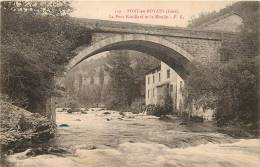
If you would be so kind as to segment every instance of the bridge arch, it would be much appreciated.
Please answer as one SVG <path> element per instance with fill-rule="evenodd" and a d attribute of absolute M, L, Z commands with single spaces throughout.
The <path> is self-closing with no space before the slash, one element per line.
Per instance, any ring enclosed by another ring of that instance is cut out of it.
<path fill-rule="evenodd" d="M 111 37 L 108 37 L 102 40 L 95 43 L 91 44 L 91 46 L 87 46 L 77 55 L 71 60 L 67 66 L 67 70 L 74 68 L 78 64 L 88 58 L 99 53 L 106 51 L 124 49 L 129 50 L 133 50 L 145 53 L 154 57 L 164 62 L 172 68 L 184 79 L 186 78 L 189 72 L 193 67 L 192 62 L 194 58 L 192 55 L 177 45 L 167 40 L 162 37 L 149 35 L 137 34 L 122 34 L 118 35 L 115 35 Z"/>

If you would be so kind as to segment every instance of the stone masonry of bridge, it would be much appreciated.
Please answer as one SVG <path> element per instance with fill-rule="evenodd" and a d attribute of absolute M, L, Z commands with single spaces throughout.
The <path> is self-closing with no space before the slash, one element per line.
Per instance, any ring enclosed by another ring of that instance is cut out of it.
<path fill-rule="evenodd" d="M 133 34 L 148 35 L 159 37 L 169 41 L 175 44 L 183 49 L 189 53 L 196 58 L 195 60 L 203 61 L 207 61 L 218 60 L 218 50 L 223 40 L 229 39 L 233 37 L 235 33 L 222 31 L 216 31 L 204 30 L 202 31 L 184 28 L 178 28 L 163 26 L 154 25 L 150 25 L 131 23 L 119 22 L 99 20 L 83 19 L 77 19 L 81 25 L 83 25 L 92 31 L 92 44 L 107 38 L 112 37 L 116 35 Z"/>
<path fill-rule="evenodd" d="M 83 19 L 75 18 L 75 21 L 90 30 L 92 35 L 92 41 L 90 45 L 86 46 L 72 59 L 66 69 L 70 70 L 82 61 L 89 57 L 102 52 L 119 49 L 126 49 L 139 51 L 153 56 L 169 65 L 172 69 L 173 68 L 184 80 L 193 67 L 194 61 L 197 61 L 203 64 L 210 62 L 218 62 L 220 57 L 218 51 L 222 43 L 222 41 L 234 37 L 235 33 L 222 31 L 217 31 L 203 30 L 203 31 L 191 29 L 170 27 L 154 25 L 149 25 L 133 23 L 119 22 L 99 20 Z"/>

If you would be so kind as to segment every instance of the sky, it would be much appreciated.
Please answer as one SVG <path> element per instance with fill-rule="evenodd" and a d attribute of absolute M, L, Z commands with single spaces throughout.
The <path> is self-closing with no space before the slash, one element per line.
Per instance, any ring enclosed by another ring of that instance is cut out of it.
<path fill-rule="evenodd" d="M 198 16 L 198 14 L 208 12 L 214 11 L 218 11 L 228 5 L 230 5 L 235 1 L 157 1 L 149 1 L 145 0 L 139 1 L 131 0 L 133 1 L 111 1 L 105 0 L 103 1 L 72 1 L 72 6 L 74 10 L 71 16 L 75 17 L 106 20 L 117 21 L 130 22 L 139 23 L 160 25 L 173 26 L 184 27 L 188 25 L 188 21 L 194 17 Z"/>

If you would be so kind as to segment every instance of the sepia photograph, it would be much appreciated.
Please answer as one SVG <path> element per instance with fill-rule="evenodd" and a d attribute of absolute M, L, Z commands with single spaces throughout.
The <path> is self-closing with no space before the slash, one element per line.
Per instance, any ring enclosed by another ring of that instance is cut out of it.
<path fill-rule="evenodd" d="M 260 1 L 219 1 L 137 0 L 115 1 L 105 0 L 32 0 L 10 1 L 0 0 L 0 31 L 0 81 L 0 167 L 260 167 L 260 114 L 259 99 L 260 87 L 259 83 L 260 73 L 259 30 Z"/>

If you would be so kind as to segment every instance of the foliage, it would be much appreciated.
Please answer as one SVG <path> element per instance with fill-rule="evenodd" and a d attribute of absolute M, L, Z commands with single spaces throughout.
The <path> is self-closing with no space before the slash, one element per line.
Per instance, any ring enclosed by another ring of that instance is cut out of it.
<path fill-rule="evenodd" d="M 157 116 L 166 115 L 166 113 L 163 107 L 159 105 L 150 104 L 144 107 L 144 113 L 145 111 L 147 115 L 152 115 Z"/>
<path fill-rule="evenodd" d="M 207 108 L 211 108 L 215 109 L 217 122 L 221 126 L 236 122 L 239 122 L 246 125 L 249 128 L 258 128 L 259 114 L 258 108 L 259 98 L 257 90 L 259 89 L 259 57 L 258 50 L 259 42 L 257 37 L 259 36 L 259 21 L 258 17 L 259 9 L 259 2 L 242 2 L 243 10 L 239 11 L 248 17 L 244 21 L 244 26 L 239 34 L 232 40 L 224 42 L 220 51 L 222 61 L 218 63 L 215 62 L 206 66 L 197 65 L 197 70 L 193 71 L 186 82 L 186 103 L 195 103 L 200 106 Z"/>
<path fill-rule="evenodd" d="M 194 17 L 190 20 L 189 21 L 188 27 L 191 28 L 193 28 L 209 21 L 212 19 L 214 19 L 216 17 L 217 13 L 216 11 L 212 11 L 214 12 L 198 13 L 200 14 L 196 17 L 197 16 L 192 16 Z"/>
<path fill-rule="evenodd" d="M 173 100 L 169 93 L 168 92 L 164 98 L 164 102 L 163 106 L 165 113 L 165 114 L 169 114 L 173 112 Z"/>
<path fill-rule="evenodd" d="M 159 113 L 161 111 L 161 107 L 159 105 L 149 104 L 150 105 L 146 105 L 143 110 L 144 110 L 144 113 L 145 111 L 147 115 L 158 115 L 155 113 Z"/>
<path fill-rule="evenodd" d="M 145 85 L 145 76 L 147 72 L 159 64 L 158 60 L 142 53 L 133 51 L 121 50 L 123 51 L 111 51 L 107 61 L 108 67 L 108 71 L 111 79 L 108 86 L 107 94 L 108 96 L 106 97 L 109 107 L 124 108 L 129 108 L 132 103 L 137 99 L 144 98 L 144 94 L 142 91 Z"/>
<path fill-rule="evenodd" d="M 150 104 L 144 107 L 143 111 L 147 113 L 149 115 L 160 116 L 170 114 L 174 113 L 173 112 L 173 101 L 170 95 L 168 94 L 164 97 L 163 104 L 158 105 Z"/>
<path fill-rule="evenodd" d="M 110 97 L 110 106 L 114 107 L 115 108 L 120 107 L 127 106 L 131 105 L 133 98 L 132 89 L 133 91 L 132 85 L 133 87 L 133 71 L 131 67 L 130 66 L 130 61 L 129 56 L 126 52 L 122 51 L 111 51 L 110 53 L 108 62 L 109 66 L 109 74 L 111 78 L 109 86 L 110 86 L 110 90 L 108 96 L 109 99 Z"/>
<path fill-rule="evenodd" d="M 68 98 L 67 97 L 65 107 L 73 109 L 78 108 L 80 106 L 77 100 L 77 98 L 76 100 L 74 96 L 74 98 L 72 97 Z"/>
<path fill-rule="evenodd" d="M 190 20 L 188 26 L 190 28 L 196 28 L 196 27 L 208 22 L 215 18 L 220 17 L 231 12 L 233 12 L 237 14 L 241 17 L 242 17 L 244 21 L 248 19 L 248 12 L 255 11 L 257 10 L 259 6 L 259 2 L 253 2 L 255 1 L 249 2 L 244 2 L 240 1 L 242 2 L 237 2 L 220 10 L 219 12 L 214 11 L 212 12 L 207 12 L 201 13 L 197 16 L 194 16 L 193 19 Z"/>
<path fill-rule="evenodd" d="M 134 83 L 133 87 L 134 87 L 132 91 L 133 91 L 133 94 L 134 98 L 144 98 L 145 92 L 144 93 L 145 87 L 145 76 L 149 70 L 153 69 L 159 65 L 160 65 L 160 61 L 157 59 L 149 55 L 144 54 L 144 53 L 132 51 L 128 51 L 129 55 L 130 55 L 131 65 L 131 66 L 133 70 L 133 75 Z"/>
<path fill-rule="evenodd" d="M 130 107 L 130 111 L 135 114 L 142 113 L 143 111 L 144 106 L 145 108 L 145 102 L 143 98 L 136 98 L 132 103 Z"/>
<path fill-rule="evenodd" d="M 44 117 L 37 113 L 32 113 L 28 111 L 11 104 L 8 102 L 0 100 L 1 112 L 1 136 L 0 140 L 1 148 L 2 153 L 10 149 L 15 150 L 26 148 L 26 146 L 32 146 L 32 143 L 37 142 L 41 140 L 47 140 L 51 137 L 53 137 L 56 129 L 56 124 Z"/>
<path fill-rule="evenodd" d="M 59 16 L 63 16 L 67 15 L 72 12 L 72 7 L 70 6 L 70 2 L 66 1 L 46 1 L 42 2 L 36 1 L 6 1 L 1 3 L 1 8 L 7 11 L 12 12 L 24 12 L 29 13 L 35 15 L 40 15 Z"/>
<path fill-rule="evenodd" d="M 16 99 L 12 98 L 6 94 L 4 94 L 0 93 L 0 101 L 4 101 L 13 105 L 18 106 L 22 106 L 22 105 L 26 106 L 28 105 L 27 103 L 27 99 L 23 98 L 14 98 Z"/>
<path fill-rule="evenodd" d="M 82 90 L 83 95 L 79 96 L 84 98 L 83 99 L 82 104 L 86 103 L 91 104 L 92 107 L 98 107 L 98 103 L 99 104 L 101 100 L 101 96 L 102 86 L 97 84 L 94 84 L 90 85 Z"/>
<path fill-rule="evenodd" d="M 89 42 L 90 40 L 89 34 L 86 29 L 78 25 L 65 16 L 71 12 L 70 3 L 65 1 L 45 2 L 36 2 L 30 1 L 26 2 L 10 1 L 3 1 L 1 4 L 1 16 L 2 14 L 1 24 L 1 92 L 8 95 L 11 99 L 23 99 L 25 100 L 24 104 L 18 105 L 34 112 L 43 112 L 46 99 L 51 96 L 54 85 L 53 77 L 62 70 L 64 66 L 73 55 L 71 51 L 84 42 Z"/>

